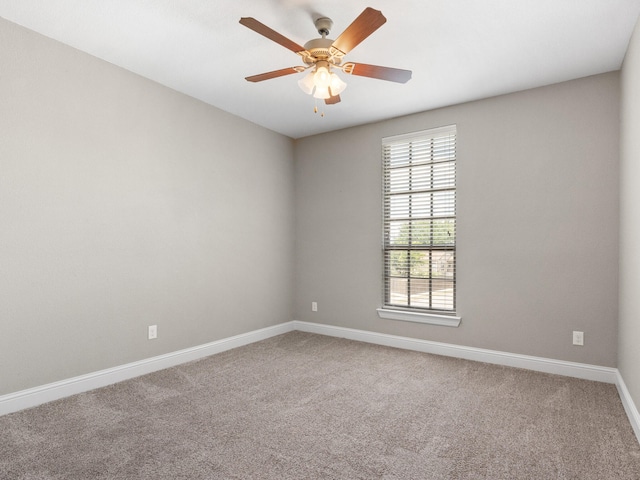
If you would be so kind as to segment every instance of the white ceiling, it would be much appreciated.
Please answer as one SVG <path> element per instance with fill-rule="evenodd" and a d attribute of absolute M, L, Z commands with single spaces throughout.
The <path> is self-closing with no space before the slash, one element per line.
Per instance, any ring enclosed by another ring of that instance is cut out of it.
<path fill-rule="evenodd" d="M 473 100 L 619 69 L 640 10 L 640 0 L 228 0 L 0 0 L 0 16 L 270 129 L 295 138 Z M 339 104 L 330 106 L 317 105 L 326 115 L 313 114 L 314 99 L 300 91 L 296 82 L 304 73 L 249 84 L 243 77 L 301 64 L 297 55 L 239 24 L 239 18 L 251 16 L 299 44 L 319 36 L 313 24 L 314 17 L 327 16 L 335 22 L 329 38 L 336 37 L 368 6 L 382 11 L 388 22 L 347 55 L 345 60 L 413 70 L 413 77 L 406 85 L 341 74 L 348 85 Z"/>

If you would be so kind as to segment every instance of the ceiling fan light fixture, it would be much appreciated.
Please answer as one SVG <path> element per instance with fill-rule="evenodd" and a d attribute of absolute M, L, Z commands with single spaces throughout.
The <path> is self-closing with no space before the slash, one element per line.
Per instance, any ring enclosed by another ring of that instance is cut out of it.
<path fill-rule="evenodd" d="M 305 94 L 312 95 L 318 99 L 327 99 L 333 96 L 337 96 L 346 88 L 347 84 L 334 73 L 330 69 L 329 65 L 322 64 L 317 66 L 314 70 L 310 72 L 303 78 L 298 81 L 298 85 Z"/>

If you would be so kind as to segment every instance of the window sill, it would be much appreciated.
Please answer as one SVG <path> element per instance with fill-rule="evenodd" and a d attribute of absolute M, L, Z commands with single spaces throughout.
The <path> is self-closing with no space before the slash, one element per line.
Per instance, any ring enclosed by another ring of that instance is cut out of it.
<path fill-rule="evenodd" d="M 393 310 L 382 308 L 378 308 L 377 310 L 379 318 L 428 324 L 454 327 L 458 327 L 461 322 L 461 317 L 426 313 L 421 313 L 398 310 Z"/>

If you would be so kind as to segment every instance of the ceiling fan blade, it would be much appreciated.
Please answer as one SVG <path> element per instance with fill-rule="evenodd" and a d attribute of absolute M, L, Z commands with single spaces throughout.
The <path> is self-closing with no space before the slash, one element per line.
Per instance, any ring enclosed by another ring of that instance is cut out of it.
<path fill-rule="evenodd" d="M 386 22 L 386 18 L 382 15 L 381 11 L 368 7 L 359 15 L 333 43 L 332 47 L 345 55 L 354 48 Z"/>
<path fill-rule="evenodd" d="M 340 95 L 335 95 L 325 99 L 325 104 L 330 105 L 336 104 L 340 102 L 341 100 Z"/>
<path fill-rule="evenodd" d="M 294 67 L 289 67 L 287 68 L 278 70 L 256 75 L 251 76 L 244 78 L 248 81 L 253 82 L 258 82 L 270 79 L 292 74 L 299 73 L 299 70 Z"/>
<path fill-rule="evenodd" d="M 306 50 L 303 47 L 263 24 L 254 18 L 250 17 L 242 17 L 239 22 L 241 24 L 273 41 L 296 53 L 304 52 Z"/>
<path fill-rule="evenodd" d="M 358 63 L 348 63 L 343 66 L 343 71 L 350 74 L 401 83 L 405 83 L 411 79 L 412 71 L 394 68 Z"/>

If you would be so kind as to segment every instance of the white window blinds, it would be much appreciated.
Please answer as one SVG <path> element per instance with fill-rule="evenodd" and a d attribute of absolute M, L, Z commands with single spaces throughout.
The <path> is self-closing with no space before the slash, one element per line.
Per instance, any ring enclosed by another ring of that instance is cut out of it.
<path fill-rule="evenodd" d="M 455 313 L 456 301 L 456 125 L 404 135 L 384 138 L 382 143 L 383 163 L 384 234 L 383 238 L 384 276 L 384 306 L 438 313 Z"/>

